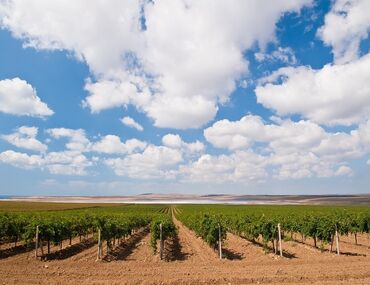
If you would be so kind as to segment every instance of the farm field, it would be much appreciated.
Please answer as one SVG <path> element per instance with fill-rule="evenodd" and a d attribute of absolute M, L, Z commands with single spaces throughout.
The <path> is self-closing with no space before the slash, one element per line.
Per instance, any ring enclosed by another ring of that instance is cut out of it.
<path fill-rule="evenodd" d="M 41 202 L 7 201 L 0 201 L 0 212 L 33 212 L 44 211 L 67 210 L 87 208 L 106 207 L 111 207 L 118 206 L 117 204 L 97 203 L 67 203 L 45 202 Z"/>
<path fill-rule="evenodd" d="M 33 212 L 19 211 L 15 204 L 6 214 L 0 214 L 1 243 L 0 248 L 0 273 L 2 284 L 211 284 L 370 284 L 370 239 L 369 234 L 370 206 L 265 206 L 177 205 L 120 205 L 68 210 L 68 206 L 63 210 Z M 35 225 L 39 225 L 39 241 L 43 246 L 38 251 L 39 258 L 35 258 Z M 278 249 L 277 223 L 281 223 L 282 237 L 282 258 Z M 163 260 L 160 259 L 160 223 L 162 225 L 164 245 Z M 100 228 L 101 246 L 101 259 L 97 261 L 98 253 L 98 232 Z M 337 255 L 335 230 L 337 229 L 341 255 Z M 222 258 L 220 261 L 218 248 L 221 237 Z M 18 224 L 15 228 L 10 229 L 8 224 Z M 50 253 L 47 253 L 47 240 L 49 240 Z"/>

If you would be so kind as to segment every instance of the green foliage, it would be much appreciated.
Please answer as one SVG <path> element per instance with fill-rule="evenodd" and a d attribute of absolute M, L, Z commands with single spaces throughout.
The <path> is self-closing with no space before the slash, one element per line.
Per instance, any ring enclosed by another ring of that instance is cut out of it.
<path fill-rule="evenodd" d="M 84 209 L 59 211 L 51 211 L 33 212 L 25 214 L 23 213 L 0 213 L 0 242 L 5 242 L 23 240 L 29 244 L 35 240 L 36 225 L 39 227 L 39 239 L 45 241 L 49 241 L 55 244 L 59 243 L 64 240 L 78 236 L 83 236 L 101 229 L 102 239 L 109 240 L 129 235 L 133 229 L 137 229 L 145 226 L 149 224 L 152 218 L 158 215 L 158 211 L 163 208 L 162 206 L 150 205 L 134 205 L 130 206 L 124 206 L 104 207 Z"/>
<path fill-rule="evenodd" d="M 312 237 L 315 241 L 330 242 L 334 236 L 336 228 L 341 235 L 345 235 L 359 233 L 369 233 L 370 223 L 370 207 L 366 206 L 351 207 L 337 206 L 264 206 L 257 205 L 240 206 L 218 205 L 184 205 L 178 207 L 178 211 L 182 213 L 177 216 L 188 227 L 194 231 L 212 246 L 216 246 L 218 238 L 215 228 L 219 222 L 222 226 L 223 231 L 228 231 L 244 237 L 250 240 L 255 240 L 261 236 L 264 246 L 270 241 L 272 242 L 277 239 L 277 224 L 280 223 L 283 232 L 299 233 L 303 236 Z"/>
<path fill-rule="evenodd" d="M 216 247 L 218 245 L 219 237 L 219 231 L 221 231 L 221 240 L 224 240 L 226 237 L 226 228 L 223 224 L 222 216 L 218 215 L 205 213 L 199 213 L 189 212 L 185 210 L 180 213 L 178 217 L 184 224 L 186 226 L 192 230 L 212 247 Z"/>
<path fill-rule="evenodd" d="M 163 215 L 159 215 L 152 220 L 150 225 L 151 243 L 150 243 L 152 248 L 155 253 L 157 249 L 157 242 L 160 238 L 160 224 L 162 224 L 162 235 L 163 240 L 174 237 L 176 235 L 177 231 L 176 227 L 173 223 L 171 217 L 167 214 L 161 214 Z"/>

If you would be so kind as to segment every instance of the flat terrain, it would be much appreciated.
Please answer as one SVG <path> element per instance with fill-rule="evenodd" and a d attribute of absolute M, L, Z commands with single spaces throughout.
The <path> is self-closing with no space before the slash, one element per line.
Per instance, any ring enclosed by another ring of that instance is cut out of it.
<path fill-rule="evenodd" d="M 212 195 L 173 194 L 158 194 L 148 193 L 144 194 L 131 196 L 28 196 L 20 197 L 22 196 L 8 197 L 13 201 L 35 202 L 76 203 L 82 205 L 85 203 L 89 204 L 94 203 L 98 205 L 101 203 L 113 204 L 122 203 L 157 204 L 239 204 L 243 205 L 247 204 L 251 204 L 306 205 L 352 205 L 370 205 L 370 194 L 354 195 L 232 195 L 228 194 Z"/>
<path fill-rule="evenodd" d="M 259 244 L 255 244 L 229 233 L 224 246 L 225 259 L 219 260 L 216 253 L 191 231 L 185 227 L 178 221 L 174 220 L 178 228 L 178 237 L 166 243 L 166 260 L 161 261 L 157 254 L 153 254 L 150 244 L 150 236 L 147 229 L 140 230 L 127 240 L 122 242 L 114 251 L 110 257 L 98 262 L 96 260 L 97 247 L 91 238 L 82 243 L 77 239 L 73 240 L 73 246 L 65 248 L 60 255 L 51 255 L 51 260 L 45 261 L 35 260 L 33 251 L 26 252 L 21 248 L 16 252 L 9 251 L 6 244 L 0 247 L 0 284 L 158 284 L 370 284 L 370 240 L 368 235 L 359 235 L 358 240 L 359 245 L 355 245 L 353 236 L 341 237 L 341 250 L 344 255 L 338 256 L 329 252 L 327 245 L 323 252 L 312 246 L 313 242 L 307 239 L 304 244 L 296 241 L 283 241 L 284 255 L 283 259 L 271 253 L 265 253 Z M 52 252 L 58 248 L 52 247 Z"/>
<path fill-rule="evenodd" d="M 118 206 L 122 206 L 122 204 L 95 203 L 69 203 L 47 202 L 40 202 L 18 201 L 0 201 L 0 212 L 24 212 L 45 211 L 68 210 L 77 209 L 92 208 L 99 207 Z"/>

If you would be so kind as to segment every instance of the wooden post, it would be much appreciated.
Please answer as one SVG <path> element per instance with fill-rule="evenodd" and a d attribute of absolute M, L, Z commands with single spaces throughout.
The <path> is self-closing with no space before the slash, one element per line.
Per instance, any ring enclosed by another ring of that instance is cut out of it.
<path fill-rule="evenodd" d="M 102 230 L 98 229 L 98 247 L 97 260 L 100 260 L 101 259 L 102 251 L 102 247 L 101 249 L 102 244 L 101 237 L 101 231 Z"/>
<path fill-rule="evenodd" d="M 164 244 L 163 235 L 163 230 L 162 223 L 160 223 L 160 258 L 162 261 L 163 257 Z"/>
<path fill-rule="evenodd" d="M 280 223 L 278 223 L 278 232 L 279 246 L 280 254 L 281 258 L 283 256 L 282 245 L 281 234 L 281 230 Z"/>
<path fill-rule="evenodd" d="M 219 239 L 218 243 L 219 247 L 219 258 L 222 259 L 222 237 L 221 228 L 220 224 L 218 224 L 219 234 Z"/>
<path fill-rule="evenodd" d="M 36 226 L 36 230 L 35 243 L 35 257 L 37 260 L 38 256 L 38 251 L 39 235 L 39 226 Z"/>
<path fill-rule="evenodd" d="M 337 225 L 335 225 L 335 231 L 336 241 L 337 255 L 340 255 L 339 240 L 339 236 L 337 228 Z"/>

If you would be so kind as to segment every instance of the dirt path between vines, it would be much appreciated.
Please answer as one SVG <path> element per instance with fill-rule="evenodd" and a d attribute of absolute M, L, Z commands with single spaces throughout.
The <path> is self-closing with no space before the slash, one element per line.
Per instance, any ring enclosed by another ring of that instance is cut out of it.
<path fill-rule="evenodd" d="M 139 231 L 115 249 L 113 259 L 96 262 L 97 244 L 83 250 L 68 258 L 45 261 L 35 260 L 33 251 L 23 253 L 0 259 L 0 284 L 77 284 L 81 285 L 94 284 L 104 285 L 113 284 L 370 284 L 370 239 L 364 235 L 360 235 L 358 239 L 359 245 L 355 245 L 353 237 L 341 237 L 341 249 L 345 255 L 337 256 L 327 251 L 321 252 L 318 248 L 313 248 L 312 240 L 308 239 L 302 244 L 292 241 L 283 241 L 283 247 L 286 257 L 281 258 L 271 253 L 265 253 L 262 247 L 235 235 L 228 233 L 224 246 L 223 252 L 225 256 L 224 260 L 219 260 L 216 252 L 209 247 L 191 231 L 175 220 L 178 230 L 177 241 L 166 242 L 166 254 L 172 257 L 163 261 L 159 260 L 158 255 L 154 255 L 150 246 L 150 234 L 144 230 Z M 106 249 L 104 244 L 104 254 Z"/>
<path fill-rule="evenodd" d="M 197 237 L 194 233 L 187 228 L 179 221 L 173 216 L 173 220 L 178 230 L 178 235 L 179 243 L 181 246 L 181 251 L 184 256 L 186 261 L 191 262 L 208 262 L 217 261 L 217 253 L 208 246 L 202 239 Z"/>

